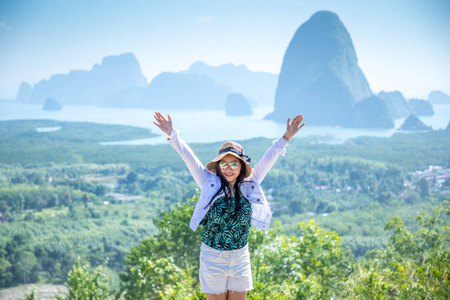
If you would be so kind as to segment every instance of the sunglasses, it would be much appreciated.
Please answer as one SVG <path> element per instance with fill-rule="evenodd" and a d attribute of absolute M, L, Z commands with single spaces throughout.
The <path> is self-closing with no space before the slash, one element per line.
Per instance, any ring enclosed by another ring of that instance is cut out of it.
<path fill-rule="evenodd" d="M 220 161 L 222 162 L 219 162 L 219 167 L 223 170 L 227 169 L 227 168 L 229 165 L 232 170 L 235 170 L 239 168 L 240 164 L 238 161 L 233 161 L 229 163 L 224 161 Z"/>

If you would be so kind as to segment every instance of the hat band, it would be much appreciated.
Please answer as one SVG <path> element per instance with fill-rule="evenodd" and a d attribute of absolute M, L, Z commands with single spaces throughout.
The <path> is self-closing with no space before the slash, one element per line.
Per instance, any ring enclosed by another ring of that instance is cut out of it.
<path fill-rule="evenodd" d="M 232 147 L 226 147 L 228 148 L 221 149 L 219 152 L 219 154 L 226 152 L 232 152 L 240 156 L 246 163 L 250 164 L 251 158 L 246 155 L 242 154 L 242 152 L 241 152 L 236 149 Z"/>

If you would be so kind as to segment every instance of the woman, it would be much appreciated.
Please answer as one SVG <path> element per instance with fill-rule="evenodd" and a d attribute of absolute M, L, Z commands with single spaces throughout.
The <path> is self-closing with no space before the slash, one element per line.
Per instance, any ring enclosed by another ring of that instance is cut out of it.
<path fill-rule="evenodd" d="M 252 169 L 250 165 L 250 158 L 244 154 L 242 146 L 234 142 L 226 142 L 220 147 L 218 155 L 210 162 L 205 167 L 194 154 L 187 144 L 180 138 L 178 130 L 174 129 L 170 115 L 166 118 L 160 113 L 156 111 L 154 124 L 170 137 L 166 139 L 180 155 L 186 164 L 195 181 L 201 189 L 201 193 L 190 222 L 190 227 L 195 231 L 199 225 L 203 225 L 201 238 L 200 267 L 199 276 L 202 293 L 205 293 L 207 300 L 218 299 L 246 299 L 247 291 L 253 289 L 248 243 L 248 237 L 250 225 L 267 230 L 272 215 L 269 205 L 260 185 L 266 174 L 274 164 L 280 154 L 284 156 L 289 140 L 304 126 L 303 115 L 297 115 L 291 122 L 288 118 L 286 131 L 282 137 L 274 141 L 272 146 Z"/>

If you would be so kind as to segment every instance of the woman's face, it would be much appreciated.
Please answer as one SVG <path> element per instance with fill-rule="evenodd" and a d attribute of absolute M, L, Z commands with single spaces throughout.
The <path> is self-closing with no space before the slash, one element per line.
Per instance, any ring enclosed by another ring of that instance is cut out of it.
<path fill-rule="evenodd" d="M 234 185 L 241 170 L 241 164 L 239 159 L 234 156 L 230 154 L 225 155 L 219 163 L 219 168 L 221 172 L 228 182 L 232 185 Z M 237 165 L 237 169 L 233 169 L 232 167 Z M 223 167 L 225 167 L 226 166 L 225 170 Z"/>

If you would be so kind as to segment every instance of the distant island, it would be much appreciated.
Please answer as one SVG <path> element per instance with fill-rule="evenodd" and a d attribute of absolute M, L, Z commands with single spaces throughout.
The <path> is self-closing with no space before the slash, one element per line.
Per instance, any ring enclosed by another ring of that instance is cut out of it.
<path fill-rule="evenodd" d="M 218 83 L 230 87 L 231 91 L 235 93 L 241 93 L 251 102 L 253 98 L 256 103 L 250 103 L 253 107 L 256 104 L 268 104 L 273 105 L 275 92 L 279 75 L 265 72 L 255 72 L 250 70 L 244 65 L 225 64 L 218 66 L 210 66 L 200 60 L 192 64 L 188 69 L 189 70 L 178 72 L 184 74 L 201 74 L 209 77 Z"/>
<path fill-rule="evenodd" d="M 187 70 L 176 72 L 161 72 L 149 82 L 142 72 L 139 62 L 132 52 L 113 56 L 105 56 L 100 63 L 93 65 L 91 70 L 72 70 L 67 74 L 57 74 L 34 85 L 24 82 L 20 86 L 16 99 L 19 103 L 42 104 L 44 110 L 59 110 L 65 105 L 80 105 L 110 107 L 197 110 L 225 110 L 227 115 L 235 115 L 236 100 L 228 99 L 229 95 L 240 94 L 246 101 L 241 101 L 239 112 L 249 116 L 258 105 L 273 105 L 273 111 L 267 115 L 265 119 L 283 123 L 294 111 L 303 113 L 308 118 L 308 125 L 345 127 L 350 128 L 394 128 L 394 119 L 407 117 L 412 114 L 418 116 L 430 116 L 434 114 L 433 105 L 450 104 L 450 96 L 440 91 L 431 91 L 427 99 L 406 99 L 400 91 L 384 91 L 374 94 L 365 75 L 359 66 L 355 48 L 350 34 L 336 13 L 329 11 L 318 11 L 299 27 L 290 42 L 284 55 L 280 74 L 250 71 L 245 65 L 226 64 L 217 66 L 211 66 L 200 60 L 192 63 Z"/>
<path fill-rule="evenodd" d="M 292 111 L 299 111 L 308 116 L 309 125 L 322 125 L 352 127 L 376 127 L 393 128 L 393 122 L 387 108 L 382 99 L 374 97 L 367 80 L 358 65 L 356 54 L 350 35 L 336 13 L 328 11 L 319 11 L 298 28 L 285 53 L 277 87 L 274 111 L 265 118 L 284 123 L 286 115 L 290 115 Z M 383 116 L 381 123 L 374 112 Z"/>
<path fill-rule="evenodd" d="M 62 105 L 57 101 L 53 98 L 50 97 L 46 99 L 44 104 L 42 108 L 42 110 L 53 111 L 58 111 L 62 110 Z"/>
<path fill-rule="evenodd" d="M 414 115 L 410 115 L 404 122 L 399 129 L 405 131 L 425 131 L 432 130 L 432 127 L 430 126 L 425 125 L 418 117 Z"/>
<path fill-rule="evenodd" d="M 434 112 L 433 107 L 431 103 L 425 100 L 421 99 L 410 99 L 408 102 L 412 114 L 413 114 L 417 116 L 430 116 L 434 115 Z"/>
<path fill-rule="evenodd" d="M 242 94 L 238 93 L 230 93 L 227 97 L 226 104 L 225 102 L 225 107 L 226 115 L 231 116 L 235 116 L 250 115 L 254 114 L 249 103 L 245 97 Z"/>
<path fill-rule="evenodd" d="M 123 89 L 138 86 L 147 86 L 147 80 L 143 75 L 138 61 L 132 53 L 127 53 L 117 56 L 108 56 L 104 58 L 100 64 L 95 64 L 90 71 L 80 70 L 73 70 L 66 74 L 59 74 L 51 76 L 49 80 L 42 80 L 32 87 L 27 83 L 22 83 L 18 93 L 17 100 L 24 103 L 43 104 L 47 98 L 51 97 L 57 99 L 62 105 L 66 104 L 75 105 L 100 105 L 104 100 L 104 96 Z"/>
<path fill-rule="evenodd" d="M 83 105 L 109 107 L 136 107 L 160 109 L 182 109 L 189 110 L 224 109 L 227 95 L 231 93 L 241 93 L 252 108 L 261 104 L 272 104 L 278 77 L 278 75 L 265 72 L 255 72 L 248 70 L 245 65 L 239 65 L 227 64 L 219 66 L 210 66 L 200 61 L 193 63 L 187 70 L 178 72 L 161 72 L 149 84 L 143 75 L 138 61 L 132 53 L 127 53 L 116 56 L 108 56 L 103 59 L 101 64 L 94 65 L 91 70 L 73 70 L 66 74 L 53 75 L 49 80 L 42 80 L 33 86 L 25 82 L 21 84 L 16 98 L 16 102 L 36 104 L 43 104 L 47 98 L 54 97 L 63 105 Z"/>
<path fill-rule="evenodd" d="M 428 100 L 431 104 L 441 104 L 450 105 L 450 96 L 441 91 L 438 91 L 436 90 L 429 93 Z"/>

